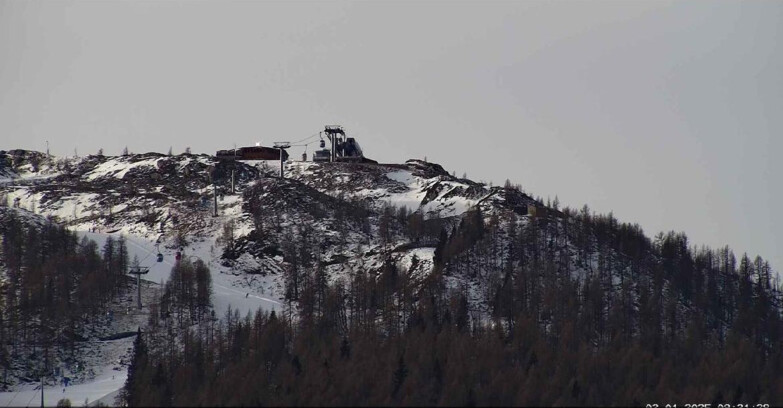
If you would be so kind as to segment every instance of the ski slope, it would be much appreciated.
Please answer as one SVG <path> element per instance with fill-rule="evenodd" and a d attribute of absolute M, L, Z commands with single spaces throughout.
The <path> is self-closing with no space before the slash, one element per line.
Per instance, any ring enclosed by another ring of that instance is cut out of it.
<path fill-rule="evenodd" d="M 184 250 L 183 257 L 193 260 L 200 259 L 210 268 L 212 273 L 213 293 L 213 303 L 216 314 L 220 316 L 229 308 L 238 309 L 241 315 L 261 309 L 266 311 L 279 310 L 283 307 L 281 301 L 268 294 L 276 293 L 272 277 L 263 278 L 257 277 L 248 277 L 244 274 L 235 274 L 228 268 L 221 265 L 213 257 L 209 249 L 211 243 L 207 241 L 195 244 Z M 161 252 L 164 256 L 163 262 L 156 262 L 157 252 L 154 241 L 132 235 L 125 234 L 130 261 L 138 257 L 141 266 L 150 268 L 146 275 L 142 275 L 142 279 L 160 284 L 166 282 L 175 263 L 175 251 L 161 247 Z M 95 241 L 101 249 L 108 237 L 119 238 L 120 233 L 102 233 L 82 231 L 75 231 L 80 235 Z"/>
<path fill-rule="evenodd" d="M 260 309 L 265 311 L 282 310 L 281 299 L 276 299 L 269 293 L 281 293 L 276 289 L 273 277 L 249 277 L 245 274 L 235 274 L 228 268 L 224 267 L 217 262 L 209 249 L 213 242 L 205 241 L 194 245 L 186 249 L 183 256 L 192 260 L 201 259 L 206 263 L 212 272 L 213 288 L 213 304 L 217 316 L 223 316 L 228 308 L 237 309 L 242 316 Z M 92 404 L 98 401 L 110 406 L 114 405 L 114 398 L 123 386 L 127 377 L 127 367 L 116 364 L 92 367 L 96 373 L 94 379 L 88 382 L 70 385 L 64 389 L 61 385 L 44 389 L 44 406 L 55 406 L 60 399 L 68 398 L 74 406 L 83 406 L 86 400 Z M 162 262 L 156 262 L 157 249 L 154 242 L 142 237 L 122 233 L 126 240 L 130 261 L 137 257 L 141 265 L 150 268 L 149 272 L 141 278 L 158 284 L 165 283 L 175 262 L 175 251 L 160 247 L 164 258 Z M 0 392 L 0 407 L 40 406 L 41 402 L 40 384 L 23 384 L 12 392 Z M 84 231 L 76 231 L 79 236 L 84 236 L 96 242 L 100 251 L 109 235 L 118 240 L 121 232 L 103 233 Z M 134 337 L 112 341 L 110 346 L 122 350 L 132 347 Z"/>
<path fill-rule="evenodd" d="M 68 398 L 73 406 L 83 406 L 86 400 L 91 405 L 99 401 L 110 406 L 114 406 L 114 397 L 123 386 L 127 377 L 127 368 L 116 364 L 96 368 L 97 375 L 93 380 L 85 383 L 70 385 L 64 388 L 61 384 L 55 385 L 47 384 L 44 388 L 44 406 L 56 406 L 59 399 Z M 0 407 L 18 407 L 41 406 L 41 394 L 40 383 L 36 384 L 21 384 L 15 392 L 0 392 Z M 134 338 L 128 338 L 111 341 L 111 346 L 120 349 L 125 349 L 132 346 Z"/>

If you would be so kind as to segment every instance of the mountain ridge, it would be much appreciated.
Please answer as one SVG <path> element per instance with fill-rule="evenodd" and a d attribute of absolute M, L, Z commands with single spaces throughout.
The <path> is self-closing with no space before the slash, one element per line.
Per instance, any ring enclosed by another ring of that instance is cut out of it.
<path fill-rule="evenodd" d="M 564 356 L 576 352 L 574 347 L 602 355 L 622 344 L 626 357 L 636 354 L 635 346 L 652 356 L 686 350 L 696 353 L 695 343 L 709 350 L 746 350 L 735 339 L 747 339 L 760 355 L 773 355 L 781 337 L 780 314 L 783 304 L 779 277 L 763 258 L 736 257 L 727 246 L 716 250 L 691 245 L 684 234 L 671 232 L 648 238 L 639 226 L 591 212 L 587 206 L 578 210 L 545 205 L 511 184 L 494 187 L 451 175 L 439 165 L 416 159 L 397 164 L 286 162 L 283 179 L 279 177 L 279 161 L 220 161 L 210 155 L 165 155 L 154 153 L 57 159 L 33 151 L 0 152 L 0 205 L 16 207 L 40 220 L 61 222 L 81 236 L 105 241 L 121 236 L 140 265 L 150 269 L 144 279 L 167 288 L 177 267 L 198 262 L 209 268 L 214 286 L 214 309 L 226 333 L 239 329 L 240 312 L 249 318 L 258 307 L 270 314 L 254 314 L 262 327 L 282 315 L 289 330 L 313 330 L 311 323 L 338 337 L 392 344 L 429 327 L 474 343 L 490 330 L 507 344 L 536 349 L 525 357 L 527 370 L 552 347 L 561 348 Z M 185 344 L 192 328 L 204 342 L 204 321 L 191 328 L 180 312 L 167 311 L 158 319 L 150 317 L 150 327 L 179 327 Z M 147 307 L 154 311 L 171 301 L 161 296 Z M 156 333 L 154 342 L 168 341 L 165 332 Z M 495 345 L 513 358 L 516 349 Z M 567 377 L 557 384 L 577 389 Z M 574 390 L 573 399 L 586 398 Z M 306 357 L 286 354 L 288 360 Z M 705 362 L 715 356 L 700 354 Z"/>

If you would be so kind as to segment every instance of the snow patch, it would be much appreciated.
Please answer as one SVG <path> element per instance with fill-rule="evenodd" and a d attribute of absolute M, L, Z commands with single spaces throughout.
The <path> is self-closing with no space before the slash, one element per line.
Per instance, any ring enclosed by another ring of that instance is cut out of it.
<path fill-rule="evenodd" d="M 126 163 L 118 158 L 107 161 L 95 167 L 94 169 L 83 176 L 88 181 L 92 181 L 98 178 L 110 175 L 121 180 L 131 169 L 145 166 L 150 167 L 155 167 L 161 158 L 148 159 L 132 163 Z M 185 160 L 182 166 L 188 164 Z"/>

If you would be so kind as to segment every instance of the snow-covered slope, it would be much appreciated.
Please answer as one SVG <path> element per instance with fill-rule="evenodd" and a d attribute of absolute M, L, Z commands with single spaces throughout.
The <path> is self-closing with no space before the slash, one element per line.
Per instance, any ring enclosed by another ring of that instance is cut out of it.
<path fill-rule="evenodd" d="M 49 376 L 45 379 L 44 402 L 47 406 L 53 406 L 61 399 L 68 399 L 76 405 L 88 401 L 94 402 L 122 387 L 127 375 L 127 366 L 132 348 L 133 337 L 115 338 L 119 333 L 132 333 L 147 322 L 148 315 L 135 309 L 135 286 L 126 281 L 121 290 L 125 294 L 106 305 L 106 315 L 90 316 L 82 322 L 91 322 L 78 327 L 75 335 L 78 339 L 72 348 L 63 348 L 51 351 L 49 364 L 61 370 L 58 379 Z M 11 386 L 12 391 L 0 393 L 0 406 L 39 406 L 41 399 L 41 388 L 34 372 L 38 358 L 34 344 L 17 343 L 14 347 L 19 347 L 10 363 L 3 365 L 3 387 Z M 44 230 L 53 220 L 20 208 L 0 207 L 0 232 L 5 228 L 16 228 Z M 143 302 L 148 305 L 155 297 L 153 285 L 145 284 L 142 292 Z M 4 258 L 0 257 L 0 285 L 5 291 L 8 286 Z M 65 387 L 59 380 L 66 375 L 71 381 L 71 386 Z M 106 404 L 114 404 L 110 398 L 102 401 Z M 29 356 L 31 360 L 21 359 L 17 356 Z"/>
<path fill-rule="evenodd" d="M 536 248 L 546 248 L 552 271 L 571 276 L 578 285 L 609 261 L 618 272 L 608 274 L 606 284 L 620 287 L 620 276 L 629 276 L 631 266 L 626 256 L 612 249 L 578 252 L 573 244 L 573 221 L 513 187 L 495 187 L 452 176 L 439 165 L 418 160 L 394 164 L 287 162 L 284 180 L 278 177 L 278 163 L 261 161 L 219 161 L 208 155 L 169 156 L 153 153 L 113 157 L 50 158 L 35 152 L 16 151 L 12 154 L 0 154 L 0 201 L 25 213 L 49 218 L 102 245 L 109 236 L 125 236 L 130 255 L 150 270 L 144 278 L 152 289 L 168 279 L 177 251 L 188 259 L 202 259 L 212 272 L 214 310 L 220 317 L 231 307 L 242 315 L 259 309 L 292 312 L 296 305 L 288 277 L 303 269 L 318 270 L 328 283 L 348 282 L 358 271 L 378 280 L 389 268 L 408 277 L 415 298 L 416 286 L 438 279 L 449 289 L 465 295 L 473 319 L 491 319 L 491 302 L 497 297 L 501 271 L 511 270 L 520 259 L 511 255 L 512 240 L 536 241 Z M 94 381 L 107 381 L 104 373 L 114 370 L 112 363 L 96 359 Z M 443 250 L 448 246 L 449 260 L 436 266 L 436 246 Z M 9 393 L 0 393 L 0 403 L 25 404 Z M 591 246 L 589 232 L 584 230 L 582 248 Z M 482 239 L 469 236 L 485 229 L 489 232 Z M 164 258 L 157 263 L 158 251 Z M 104 395 L 91 394 L 91 400 Z M 19 390 L 32 392 L 31 386 Z"/>
<path fill-rule="evenodd" d="M 290 177 L 327 194 L 336 196 L 341 194 L 367 200 L 377 205 L 390 204 L 400 207 L 404 206 L 413 211 L 420 211 L 428 218 L 440 218 L 460 215 L 493 193 L 487 186 L 464 179 L 459 179 L 450 175 L 439 165 L 418 160 L 408 160 L 405 165 L 388 165 L 341 163 L 322 164 L 303 162 L 293 162 L 288 165 Z"/>
<path fill-rule="evenodd" d="M 202 258 L 212 269 L 217 313 L 231 305 L 243 313 L 261 307 L 269 310 L 279 308 L 283 297 L 282 270 L 286 267 L 278 244 L 305 221 L 318 237 L 331 281 L 356 268 L 380 268 L 385 256 L 377 239 L 377 212 L 388 204 L 421 213 L 425 219 L 455 219 L 477 205 L 488 213 L 507 206 L 523 214 L 532 199 L 519 193 L 509 205 L 508 192 L 449 175 L 440 165 L 412 159 L 404 164 L 379 164 L 288 162 L 285 167 L 287 180 L 276 179 L 277 161 L 221 162 L 208 155 L 169 156 L 153 153 L 113 157 L 49 158 L 38 153 L 16 151 L 14 156 L 6 155 L 4 170 L 7 176 L 0 192 L 5 202 L 57 220 L 78 232 L 102 243 L 108 235 L 125 235 L 133 255 L 151 270 L 144 278 L 157 283 L 167 280 L 176 251 L 182 250 L 185 256 Z M 394 249 L 391 256 L 403 267 L 410 267 L 410 259 L 416 254 L 416 275 L 426 276 L 432 265 L 433 246 L 406 246 L 405 238 L 396 236 L 386 245 Z M 343 204 L 367 206 L 373 219 L 365 230 L 348 228 L 340 238 L 341 224 L 333 210 Z M 253 206 L 264 215 L 273 249 L 265 251 L 252 238 L 256 225 L 252 218 Z M 228 222 L 233 224 L 234 238 L 241 248 L 226 259 L 221 238 Z M 247 201 L 251 188 L 261 192 L 254 203 Z M 230 191 L 231 170 L 235 173 L 236 190 Z M 163 263 L 154 262 L 158 249 L 164 256 Z M 216 192 L 218 215 L 213 216 Z M 36 167 L 30 165 L 30 157 L 35 157 Z"/>
<path fill-rule="evenodd" d="M 403 164 L 375 164 L 288 162 L 285 167 L 286 180 L 278 179 L 277 161 L 220 162 L 208 155 L 169 156 L 153 153 L 111 157 L 56 158 L 32 151 L 0 152 L 0 200 L 14 211 L 25 214 L 42 223 L 47 217 L 102 245 L 108 236 L 125 236 L 130 256 L 151 269 L 143 278 L 154 286 L 167 280 L 178 250 L 187 258 L 204 260 L 212 272 L 215 312 L 220 316 L 230 307 L 243 315 L 258 309 L 282 311 L 285 301 L 284 272 L 292 267 L 291 246 L 317 254 L 330 283 L 358 270 L 379 271 L 390 259 L 416 283 L 426 280 L 433 268 L 435 241 L 413 241 L 392 228 L 381 240 L 381 218 L 392 208 L 404 207 L 428 220 L 442 220 L 444 226 L 455 226 L 470 208 L 481 208 L 487 218 L 497 212 L 526 213 L 528 204 L 537 204 L 524 194 L 453 177 L 439 165 L 413 159 Z M 73 387 L 62 395 L 77 403 L 100 398 L 123 385 L 125 369 L 116 370 L 116 359 L 130 347 L 130 340 L 117 341 L 116 345 L 102 345 L 117 351 L 108 359 L 93 361 L 94 377 L 79 388 Z M 0 405 L 24 405 L 37 403 L 35 385 L 27 385 L 9 393 L 0 393 Z M 460 277 L 449 277 L 450 285 L 459 286 Z M 227 227 L 231 231 L 232 247 L 227 247 Z M 472 288 L 473 298 L 479 300 L 479 288 Z M 232 193 L 231 184 L 232 170 L 236 186 Z M 47 404 L 54 404 L 57 399 L 47 397 Z M 156 260 L 158 251 L 163 255 L 162 263 Z"/>
<path fill-rule="evenodd" d="M 219 161 L 208 155 L 167 156 L 153 153 L 114 157 L 50 158 L 35 152 L 0 152 L 0 202 L 18 209 L 0 209 L 0 213 L 16 210 L 32 222 L 47 222 L 45 216 L 102 245 L 109 236 L 126 238 L 130 256 L 151 269 L 144 277 L 151 289 L 168 279 L 177 251 L 188 259 L 202 259 L 212 271 L 215 312 L 222 317 L 229 306 L 241 315 L 260 309 L 296 313 L 296 296 L 291 296 L 290 278 L 305 269 L 330 283 L 345 284 L 360 272 L 379 283 L 387 271 L 407 275 L 413 299 L 418 299 L 416 289 L 433 280 L 465 298 L 472 320 L 487 322 L 498 317 L 492 305 L 509 287 L 509 271 L 530 269 L 545 284 L 564 281 L 584 290 L 588 282 L 598 282 L 611 290 L 634 294 L 637 279 L 660 262 L 638 226 L 621 225 L 610 216 L 592 216 L 548 207 L 514 187 L 494 187 L 453 176 L 436 164 L 414 159 L 400 164 L 286 162 L 284 180 L 278 177 L 278 162 L 252 161 L 237 162 Z M 94 380 L 120 387 L 121 381 L 109 382 L 104 375 L 116 366 L 96 358 Z M 0 404 L 27 404 L 11 393 L 0 393 Z M 542 315 L 539 322 L 546 333 L 551 315 Z M 676 314 L 684 317 L 687 309 L 678 306 Z M 33 392 L 32 385 L 18 389 L 23 393 Z M 158 251 L 164 258 L 157 263 Z M 105 396 L 93 393 L 91 399 Z"/>

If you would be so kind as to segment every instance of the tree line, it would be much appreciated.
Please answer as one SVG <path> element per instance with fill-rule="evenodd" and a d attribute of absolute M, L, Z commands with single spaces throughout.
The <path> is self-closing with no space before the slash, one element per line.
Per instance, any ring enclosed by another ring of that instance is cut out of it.
<path fill-rule="evenodd" d="M 780 285 L 767 261 L 742 255 L 739 261 L 728 247 L 714 249 L 690 246 L 686 234 L 672 232 L 648 238 L 638 225 L 618 222 L 612 215 L 596 215 L 586 206 L 578 210 L 565 208 L 545 217 L 529 217 L 498 209 L 487 214 L 477 207 L 454 220 L 424 220 L 421 214 L 391 207 L 369 212 L 374 229 L 355 223 L 387 257 L 379 268 L 355 268 L 341 278 L 330 280 L 318 240 L 306 224 L 287 232 L 276 242 L 285 260 L 286 308 L 269 313 L 259 311 L 244 317 L 231 310 L 219 320 L 213 317 L 180 332 L 177 343 L 162 347 L 159 325 L 140 336 L 124 396 L 129 405 L 635 405 L 657 402 L 783 403 L 783 354 Z M 423 281 L 412 277 L 418 258 L 405 270 L 394 259 L 392 247 L 430 245 L 434 248 L 433 269 Z"/>
<path fill-rule="evenodd" d="M 95 242 L 84 237 L 80 240 L 77 235 L 49 219 L 41 223 L 31 222 L 14 211 L 3 211 L 0 220 L 0 265 L 4 270 L 5 279 L 0 284 L 0 366 L 7 370 L 12 362 L 37 360 L 42 354 L 44 360 L 52 349 L 70 351 L 73 358 L 76 342 L 83 340 L 84 328 L 95 326 L 96 320 L 108 310 L 108 306 L 120 293 L 125 283 L 128 264 L 128 253 L 125 239 L 109 237 L 101 249 Z"/>

